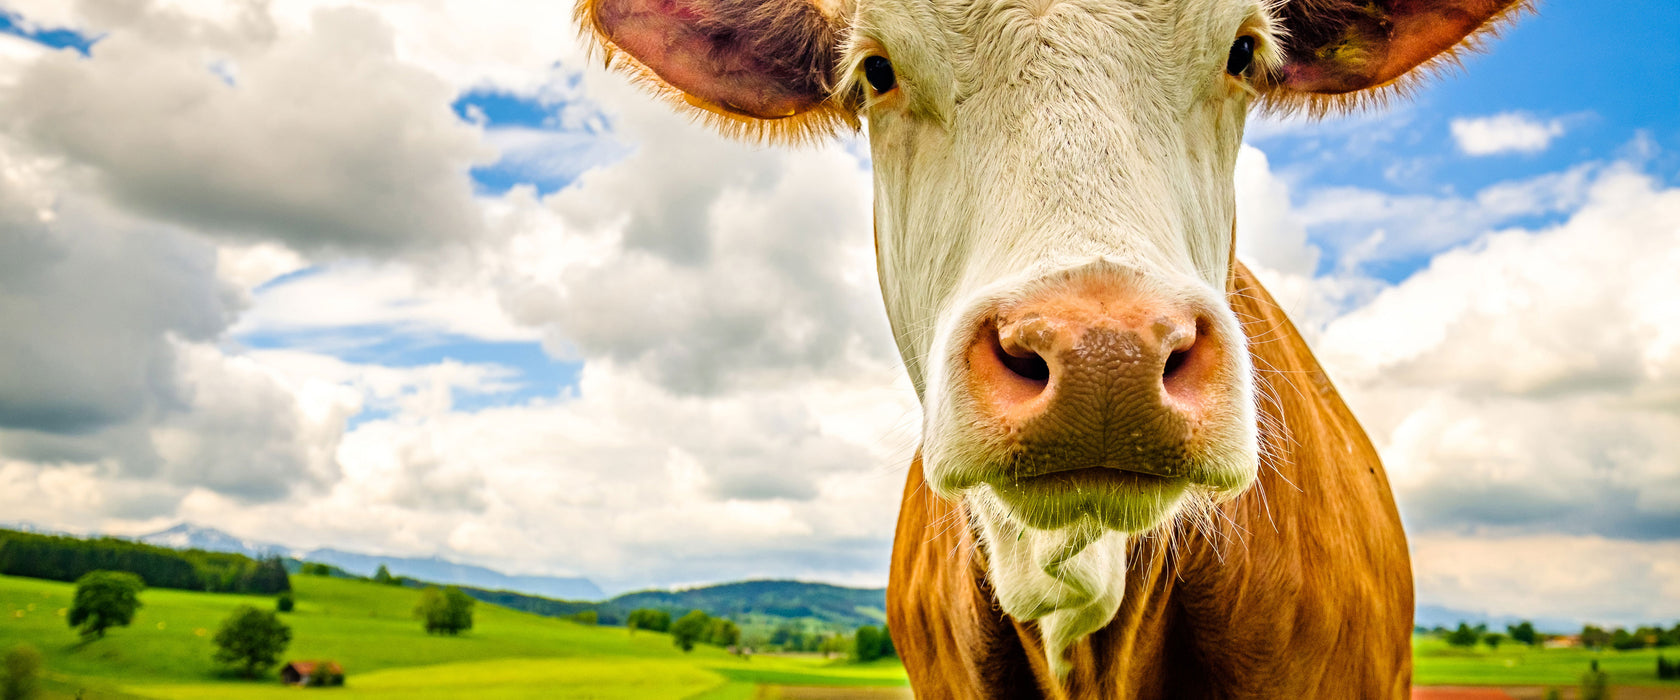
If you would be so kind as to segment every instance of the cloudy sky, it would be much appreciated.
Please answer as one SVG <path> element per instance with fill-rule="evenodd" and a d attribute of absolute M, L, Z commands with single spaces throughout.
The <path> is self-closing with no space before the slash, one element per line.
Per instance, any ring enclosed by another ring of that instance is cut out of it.
<path fill-rule="evenodd" d="M 401 555 L 439 555 L 519 573 L 586 575 L 610 590 L 771 576 L 880 585 L 918 412 L 885 328 L 869 241 L 870 166 L 857 138 L 795 151 L 749 147 L 714 137 L 583 60 L 565 2 L 458 0 L 0 0 L 0 518 L 78 531 L 138 533 L 188 521 L 263 540 Z M 1325 122 L 1257 119 L 1239 165 L 1240 250 L 1297 318 L 1385 456 L 1411 536 L 1420 602 L 1493 613 L 1629 622 L 1680 617 L 1680 76 L 1676 3 L 1553 0 L 1456 73 L 1387 108 Z"/>

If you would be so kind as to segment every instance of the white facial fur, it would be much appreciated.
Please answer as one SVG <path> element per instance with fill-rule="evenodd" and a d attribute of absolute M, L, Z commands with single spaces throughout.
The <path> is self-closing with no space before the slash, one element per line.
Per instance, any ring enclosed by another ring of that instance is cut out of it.
<path fill-rule="evenodd" d="M 989 574 L 1005 611 L 1020 619 L 1039 619 L 1053 669 L 1064 670 L 1063 650 L 1113 618 L 1123 590 L 1126 538 L 1180 511 L 1185 494 L 1157 494 L 1155 522 L 1115 529 L 1074 513 L 1043 530 L 1044 519 L 1007 503 L 983 480 L 996 466 L 996 449 L 979 430 L 959 387 L 974 319 L 999 302 L 1024 297 L 1054 275 L 1095 267 L 1135 272 L 1161 293 L 1206 308 L 1237 365 L 1226 377 L 1235 409 L 1209 430 L 1203 468 L 1221 474 L 1220 486 L 1188 497 L 1230 498 L 1251 483 L 1257 462 L 1252 386 L 1243 336 L 1225 298 L 1234 215 L 1233 173 L 1251 89 L 1224 70 L 1231 44 L 1240 34 L 1257 37 L 1257 65 L 1278 60 L 1266 8 L 1259 0 L 857 0 L 845 75 L 872 97 L 865 108 L 874 159 L 876 230 L 883 290 L 897 343 L 924 406 L 923 461 L 929 483 L 944 496 L 962 500 L 988 554 Z M 875 97 L 862 80 L 861 62 L 872 54 L 888 57 L 897 75 L 898 89 Z"/>

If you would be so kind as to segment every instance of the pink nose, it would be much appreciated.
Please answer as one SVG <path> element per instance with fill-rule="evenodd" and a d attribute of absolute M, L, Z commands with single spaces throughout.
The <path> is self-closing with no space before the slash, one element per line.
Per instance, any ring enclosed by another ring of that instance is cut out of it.
<path fill-rule="evenodd" d="M 1190 444 L 1201 419 L 1222 391 L 1216 378 L 1225 355 L 1205 314 L 1186 305 L 1155 298 L 1128 285 L 1088 283 L 1065 287 L 1001 309 L 979 327 L 968 351 L 969 389 L 984 423 L 992 425 L 1012 448 L 1015 476 L 1023 477 L 1091 467 L 1106 467 L 1166 477 L 1184 476 L 1188 466 Z"/>

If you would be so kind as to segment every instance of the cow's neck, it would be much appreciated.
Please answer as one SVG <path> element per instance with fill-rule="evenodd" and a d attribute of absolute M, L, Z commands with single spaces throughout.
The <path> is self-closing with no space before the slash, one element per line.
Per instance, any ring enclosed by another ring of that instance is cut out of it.
<path fill-rule="evenodd" d="M 1065 675 L 1049 663 L 1042 626 L 1006 616 L 988 577 L 989 560 L 979 547 L 962 506 L 939 498 L 924 488 L 919 462 L 911 468 L 895 543 L 889 607 L 894 635 L 919 694 L 931 697 L 1402 697 L 1409 682 L 1409 635 L 1411 620 L 1411 584 L 1403 534 L 1377 455 L 1291 325 L 1245 268 L 1238 267 L 1231 302 L 1248 329 L 1256 362 L 1268 452 L 1255 488 L 1222 508 L 1211 537 L 1183 526 L 1127 543 L 1124 564 L 1112 572 L 1126 581 L 1118 610 L 1107 625 L 1067 647 Z M 947 696 L 927 689 L 950 687 Z"/>

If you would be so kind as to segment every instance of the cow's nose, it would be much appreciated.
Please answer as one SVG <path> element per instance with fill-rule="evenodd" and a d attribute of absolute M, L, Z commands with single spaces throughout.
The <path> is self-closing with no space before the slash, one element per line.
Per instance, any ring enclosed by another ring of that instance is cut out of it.
<path fill-rule="evenodd" d="M 1098 449 L 1130 445 L 1139 450 L 1182 447 L 1218 390 L 1214 376 L 1221 352 L 1208 316 L 1187 305 L 1152 299 L 1131 291 L 1105 288 L 1069 290 L 1045 295 L 997 311 L 980 324 L 968 352 L 970 390 L 984 422 L 992 423 L 1020 444 L 1068 443 Z M 1102 466 L 1122 456 L 1113 454 L 1085 456 L 1100 463 L 1076 466 Z"/>

